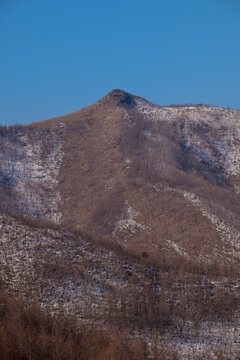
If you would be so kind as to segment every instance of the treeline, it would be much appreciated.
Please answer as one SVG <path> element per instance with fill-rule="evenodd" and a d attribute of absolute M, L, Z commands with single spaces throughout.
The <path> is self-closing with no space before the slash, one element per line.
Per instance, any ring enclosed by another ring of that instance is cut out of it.
<path fill-rule="evenodd" d="M 114 360 L 143 360 L 148 359 L 149 352 L 147 344 L 144 340 L 136 338 L 132 339 L 122 332 L 120 332 L 113 328 L 109 330 L 91 330 L 78 324 L 76 318 L 68 318 L 63 315 L 54 316 L 45 309 L 44 311 L 36 304 L 26 308 L 23 303 L 14 299 L 7 294 L 0 290 L 0 360 L 78 360 L 82 359 L 87 360 L 105 360 L 109 359 Z M 165 359 L 159 353 L 151 359 Z"/>

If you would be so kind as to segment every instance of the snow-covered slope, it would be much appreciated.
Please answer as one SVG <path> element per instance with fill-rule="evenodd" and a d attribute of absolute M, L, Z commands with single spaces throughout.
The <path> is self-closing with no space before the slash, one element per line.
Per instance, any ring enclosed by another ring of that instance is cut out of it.
<path fill-rule="evenodd" d="M 146 120 L 154 122 L 164 122 L 175 123 L 185 152 L 190 153 L 208 166 L 222 171 L 228 176 L 240 174 L 240 111 L 208 106 L 175 106 L 163 107 L 153 104 L 141 99 L 137 101 L 137 110 Z"/>
<path fill-rule="evenodd" d="M 63 155 L 60 138 L 53 130 L 43 131 L 37 128 L 31 129 L 24 127 L 18 127 L 3 131 L 0 135 L 0 144 L 1 148 L 0 157 L 0 182 L 2 189 L 2 200 L 0 206 L 2 210 L 12 213 L 19 213 L 34 217 L 39 217 L 54 221 L 58 224 L 61 219 L 61 213 L 59 207 L 61 198 L 57 189 L 58 181 L 58 175 L 63 159 Z"/>

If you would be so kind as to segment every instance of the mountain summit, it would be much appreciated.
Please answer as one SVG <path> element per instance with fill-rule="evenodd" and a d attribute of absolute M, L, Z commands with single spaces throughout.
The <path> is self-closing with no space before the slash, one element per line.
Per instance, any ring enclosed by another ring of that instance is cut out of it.
<path fill-rule="evenodd" d="M 129 249 L 149 257 L 172 256 L 210 263 L 218 262 L 222 263 L 238 261 L 240 242 L 239 202 L 240 190 L 240 111 L 207 106 L 159 106 L 121 90 L 115 89 L 98 102 L 79 111 L 52 119 L 29 125 L 0 129 L 0 144 L 2 150 L 0 154 L 0 184 L 1 210 L 5 212 L 50 220 L 59 224 L 63 227 L 90 232 L 108 238 L 112 242 L 120 243 Z"/>
<path fill-rule="evenodd" d="M 114 103 L 117 105 L 123 105 L 133 107 L 137 105 L 136 101 L 135 100 L 136 97 L 122 90 L 116 89 L 115 89 L 110 92 L 101 100 L 100 100 L 103 104 L 107 104 L 108 102 L 113 103 Z"/>

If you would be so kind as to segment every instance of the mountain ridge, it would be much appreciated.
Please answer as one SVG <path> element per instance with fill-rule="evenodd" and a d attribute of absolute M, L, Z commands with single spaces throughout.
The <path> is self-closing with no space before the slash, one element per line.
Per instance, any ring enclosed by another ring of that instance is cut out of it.
<path fill-rule="evenodd" d="M 39 124 L 43 123 L 47 121 L 53 120 L 70 116 L 90 107 L 94 105 L 104 103 L 106 104 L 108 101 L 113 102 L 115 97 L 115 101 L 116 101 L 115 94 L 122 94 L 118 96 L 133 98 L 132 99 L 134 100 L 134 98 L 143 100 L 153 105 L 158 106 L 162 108 L 172 108 L 170 107 L 177 108 L 185 107 L 187 108 L 192 107 L 196 108 L 203 107 L 207 107 L 211 108 L 227 110 L 240 111 L 240 109 L 222 106 L 208 104 L 198 103 L 195 104 L 191 103 L 173 104 L 165 105 L 161 105 L 153 102 L 137 95 L 132 94 L 127 91 L 120 89 L 113 89 L 110 91 L 104 96 L 99 100 L 90 105 L 84 106 L 84 107 L 77 110 L 71 112 L 71 111 L 63 115 L 58 115 L 48 118 L 40 120 L 36 122 L 33 122 L 29 124 L 21 125 L 22 126 L 30 126 L 34 124 Z"/>

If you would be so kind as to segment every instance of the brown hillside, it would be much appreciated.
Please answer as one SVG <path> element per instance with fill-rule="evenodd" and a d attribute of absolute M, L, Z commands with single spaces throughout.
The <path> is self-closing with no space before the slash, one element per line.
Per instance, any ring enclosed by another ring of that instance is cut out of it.
<path fill-rule="evenodd" d="M 239 111 L 205 106 L 183 106 L 161 107 L 120 90 L 113 90 L 99 102 L 74 113 L 30 125 L 16 130 L 10 144 L 8 153 L 4 158 L 5 162 L 10 160 L 14 163 L 12 173 L 2 176 L 2 185 L 4 196 L 14 200 L 19 193 L 17 203 L 17 211 L 35 216 L 39 216 L 59 222 L 65 227 L 77 230 L 83 230 L 107 237 L 145 256 L 156 257 L 173 253 L 186 259 L 197 259 L 202 261 L 227 262 L 238 258 L 239 231 L 240 227 L 238 216 L 240 212 L 239 198 L 240 190 L 239 184 L 240 166 L 238 158 L 240 118 Z M 25 178 L 26 171 L 22 170 L 24 184 L 28 184 L 24 192 L 19 185 L 19 162 L 25 163 L 26 155 L 30 157 L 29 163 L 37 162 L 34 169 L 29 169 L 29 177 Z M 23 149 L 20 160 L 15 154 L 16 147 Z M 30 144 L 36 144 L 41 140 L 39 148 L 29 148 Z M 4 134 L 2 143 L 10 143 Z M 36 208 L 33 202 L 43 204 Z M 45 169 L 50 169 L 46 178 Z M 31 194 L 26 197 L 31 185 Z M 14 213 L 14 204 L 9 211 Z M 38 169 L 35 176 L 30 175 Z M 26 142 L 25 148 L 20 142 Z"/>

